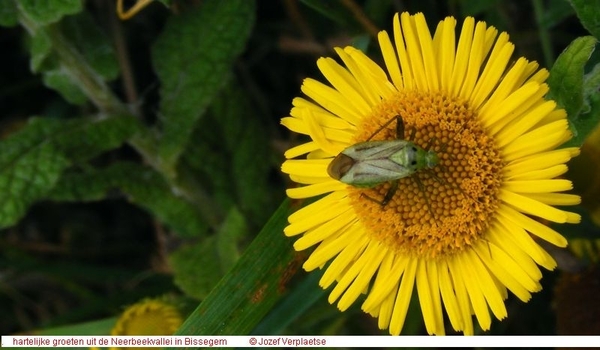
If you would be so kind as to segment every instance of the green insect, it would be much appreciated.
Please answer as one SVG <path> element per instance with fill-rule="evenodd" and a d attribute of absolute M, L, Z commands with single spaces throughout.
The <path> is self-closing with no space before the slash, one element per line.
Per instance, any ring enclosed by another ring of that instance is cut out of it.
<path fill-rule="evenodd" d="M 329 165 L 327 171 L 331 177 L 345 183 L 356 187 L 369 188 L 387 182 L 392 182 L 382 201 L 366 196 L 370 199 L 384 206 L 392 199 L 398 188 L 398 180 L 410 176 L 423 169 L 430 169 L 439 164 L 439 157 L 431 148 L 431 142 L 424 148 L 417 146 L 414 142 L 403 139 L 404 135 L 404 123 L 402 117 L 398 115 L 387 122 L 365 141 L 353 145 L 345 149 L 339 154 L 334 159 Z M 370 141 L 374 136 L 394 121 L 396 121 L 396 140 Z"/>

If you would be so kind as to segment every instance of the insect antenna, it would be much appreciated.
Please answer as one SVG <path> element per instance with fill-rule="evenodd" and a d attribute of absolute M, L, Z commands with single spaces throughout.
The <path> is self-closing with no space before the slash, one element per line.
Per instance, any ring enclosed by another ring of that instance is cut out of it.
<path fill-rule="evenodd" d="M 395 115 L 397 116 L 393 117 L 385 123 L 378 128 L 366 141 L 370 141 L 373 137 L 384 129 L 388 127 L 394 120 L 397 122 L 396 130 L 397 134 L 397 138 L 399 138 L 398 135 L 402 135 L 403 137 L 404 129 L 404 123 L 402 117 L 399 115 Z M 399 134 L 399 133 L 401 129 L 401 134 Z"/>

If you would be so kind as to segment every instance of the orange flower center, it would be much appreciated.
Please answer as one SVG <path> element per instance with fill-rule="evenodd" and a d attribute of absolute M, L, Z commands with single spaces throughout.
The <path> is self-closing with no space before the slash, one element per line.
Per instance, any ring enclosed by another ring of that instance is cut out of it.
<path fill-rule="evenodd" d="M 406 139 L 423 148 L 433 149 L 440 159 L 439 164 L 433 168 L 420 170 L 410 176 L 400 179 L 394 196 L 385 206 L 380 203 L 391 187 L 391 183 L 385 183 L 369 189 L 348 187 L 353 206 L 359 218 L 365 225 L 369 234 L 404 253 L 426 258 L 438 258 L 457 253 L 483 238 L 499 204 L 498 194 L 502 180 L 503 161 L 492 140 L 482 128 L 473 112 L 465 102 L 436 93 L 426 93 L 414 91 L 404 91 L 380 103 L 359 127 L 359 131 L 355 141 L 378 140 Z M 381 131 L 376 131 L 396 116 L 401 116 L 405 126 L 404 135 L 396 135 L 396 122 L 391 123 Z"/>

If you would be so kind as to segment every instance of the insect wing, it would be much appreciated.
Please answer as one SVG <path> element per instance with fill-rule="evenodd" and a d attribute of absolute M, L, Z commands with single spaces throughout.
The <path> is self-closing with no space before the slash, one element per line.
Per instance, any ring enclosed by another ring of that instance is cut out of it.
<path fill-rule="evenodd" d="M 392 156 L 402 152 L 410 142 L 403 140 L 394 140 L 390 141 L 371 141 L 359 143 L 345 149 L 342 153 L 354 160 L 354 164 L 339 180 L 345 183 L 360 187 L 371 187 L 386 182 L 410 176 L 414 171 L 400 163 L 392 160 Z"/>
<path fill-rule="evenodd" d="M 345 149 L 342 153 L 358 161 L 373 159 L 381 159 L 388 158 L 405 148 L 410 142 L 405 140 L 389 140 L 385 141 L 370 141 L 358 143 Z"/>

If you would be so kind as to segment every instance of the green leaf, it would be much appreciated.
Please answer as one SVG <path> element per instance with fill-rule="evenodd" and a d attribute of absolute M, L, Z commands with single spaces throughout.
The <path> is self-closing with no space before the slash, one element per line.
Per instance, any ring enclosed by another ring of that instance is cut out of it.
<path fill-rule="evenodd" d="M 136 119 L 130 116 L 118 116 L 120 117 L 98 119 L 96 118 L 81 118 L 68 120 L 48 119 L 36 118 L 32 119 L 28 127 L 33 129 L 37 128 L 51 130 L 42 136 L 39 142 L 45 142 L 52 143 L 53 147 L 72 162 L 77 163 L 85 161 L 94 157 L 104 152 L 118 147 L 126 140 L 134 134 L 140 127 Z"/>
<path fill-rule="evenodd" d="M 302 266 L 302 257 L 294 254 L 292 246 L 292 240 L 284 236 L 283 229 L 287 223 L 287 218 L 290 212 L 289 201 L 286 200 L 274 214 L 235 265 L 210 293 L 179 329 L 175 334 L 214 335 L 236 335 L 249 334 L 256 325 L 281 297 L 286 291 L 288 282 Z"/>
<path fill-rule="evenodd" d="M 54 123 L 46 123 L 41 120 L 33 120 L 29 125 L 0 143 L 0 191 L 3 195 L 0 205 L 0 227 L 5 227 L 13 224 L 24 215 L 29 205 L 47 193 L 53 186 L 69 163 L 68 159 L 56 148 L 52 141 L 52 137 L 61 131 L 61 125 Z"/>
<path fill-rule="evenodd" d="M 106 80 L 112 80 L 118 77 L 119 72 L 119 68 L 112 42 L 106 36 L 96 24 L 91 15 L 87 12 L 83 12 L 75 16 L 70 16 L 64 19 L 60 25 L 61 31 L 65 37 L 83 56 L 91 67 Z"/>
<path fill-rule="evenodd" d="M 111 80 L 117 78 L 119 71 L 118 64 L 111 44 L 96 25 L 88 13 L 66 17 L 60 24 L 60 29 L 51 33 L 45 28 L 38 30 L 33 34 L 30 47 L 31 57 L 31 68 L 33 72 L 42 72 L 45 85 L 57 91 L 69 102 L 76 105 L 83 105 L 89 100 L 73 76 L 73 72 L 62 64 L 69 64 L 60 61 L 53 49 L 53 37 L 55 41 L 58 33 L 64 33 L 63 44 L 69 46 L 65 49 L 77 53 L 101 80 Z"/>
<path fill-rule="evenodd" d="M 198 243 L 182 247 L 172 254 L 169 260 L 174 272 L 174 282 L 189 296 L 203 300 L 217 283 L 234 264 L 239 257 L 238 242 L 246 233 L 245 219 L 236 208 L 232 208 L 216 235 L 211 236 Z"/>
<path fill-rule="evenodd" d="M 274 206 L 269 195 L 269 173 L 272 169 L 269 145 L 265 140 L 269 139 L 269 135 L 253 105 L 239 85 L 234 82 L 223 89 L 205 117 L 199 122 L 183 155 L 182 164 L 194 170 L 195 174 L 225 211 L 234 204 L 244 212 L 254 226 L 261 227 L 267 219 Z"/>
<path fill-rule="evenodd" d="M 51 193 L 48 195 L 48 199 L 60 201 L 95 201 L 104 199 L 116 190 L 122 191 L 131 202 L 146 209 L 155 215 L 163 222 L 182 235 L 189 236 L 196 236 L 205 233 L 208 226 L 200 220 L 201 216 L 195 206 L 182 197 L 176 194 L 160 174 L 145 166 L 128 162 L 120 162 L 103 169 L 94 169 L 81 172 L 74 171 L 65 173 Z"/>
<path fill-rule="evenodd" d="M 72 78 L 67 71 L 66 71 L 59 68 L 43 72 L 43 81 L 46 86 L 57 91 L 70 103 L 77 105 L 84 105 L 87 101 L 87 97 Z"/>
<path fill-rule="evenodd" d="M 57 183 L 63 171 L 73 162 L 77 162 L 89 159 L 104 151 L 117 147 L 134 132 L 136 123 L 129 118 L 120 118 L 97 120 L 83 118 L 70 121 L 45 119 L 32 119 L 28 125 L 21 130 L 0 143 L 0 193 L 4 194 L 0 204 L 0 227 L 10 226 L 18 221 L 25 213 L 31 204 L 45 197 Z"/>
<path fill-rule="evenodd" d="M 221 265 L 221 269 L 224 273 L 231 269 L 240 257 L 240 253 L 238 245 L 239 241 L 246 236 L 248 230 L 246 220 L 240 211 L 236 207 L 232 207 L 229 212 L 216 235 L 217 240 L 216 245 L 218 255 Z"/>
<path fill-rule="evenodd" d="M 115 116 L 115 117 L 99 119 L 86 118 L 82 118 L 66 121 L 62 121 L 63 127 L 63 134 L 56 138 L 55 143 L 58 149 L 70 159 L 73 163 L 80 163 L 90 159 L 102 153 L 116 148 L 120 146 L 142 127 L 137 120 L 132 116 Z"/>
<path fill-rule="evenodd" d="M 0 142 L 0 192 L 2 196 L 0 203 L 0 229 L 14 224 L 24 215 L 31 204 L 45 195 L 54 185 L 58 180 L 62 172 L 69 164 L 68 159 L 58 151 L 50 140 L 53 134 L 61 132 L 59 125 L 36 122 L 34 121 L 21 131 Z"/>
<path fill-rule="evenodd" d="M 574 14 L 573 6 L 572 8 L 567 1 L 550 1 L 545 4 L 545 11 L 542 20 L 540 24 L 543 28 L 549 29 L 554 27 L 566 19 Z"/>
<path fill-rule="evenodd" d="M 591 72 L 587 73 L 584 77 L 583 88 L 584 92 L 584 96 L 589 97 L 587 96 L 597 95 L 599 91 L 600 85 L 600 63 L 597 63 L 593 68 Z"/>
<path fill-rule="evenodd" d="M 252 334 L 261 335 L 272 335 L 283 334 L 286 328 L 298 318 L 313 306 L 316 302 L 325 297 L 326 293 L 319 285 L 319 279 L 323 276 L 324 270 L 317 270 L 310 273 L 283 298 L 264 318 L 252 332 Z"/>
<path fill-rule="evenodd" d="M 558 105 L 566 110 L 568 115 L 569 121 L 575 137 L 564 146 L 581 145 L 586 136 L 597 122 L 589 113 L 589 106 L 590 104 L 588 92 L 584 91 L 584 69 L 587 62 L 594 49 L 597 42 L 592 36 L 576 38 L 557 59 L 550 72 L 548 83 L 550 87 L 550 92 L 547 97 L 556 101 Z"/>
<path fill-rule="evenodd" d="M 219 126 L 216 130 L 222 130 L 222 142 L 227 153 L 226 159 L 230 160 L 230 166 L 228 176 L 231 180 L 226 189 L 252 221 L 261 225 L 267 220 L 271 211 L 275 209 L 271 204 L 266 190 L 269 186 L 269 172 L 272 166 L 268 161 L 270 154 L 269 143 L 264 141 L 269 139 L 266 126 L 261 123 L 256 107 L 252 105 L 245 93 L 237 84 L 232 84 L 224 90 L 210 110 L 210 116 Z M 201 131 L 206 135 L 206 130 Z M 233 105 L 231 101 L 237 101 Z"/>
<path fill-rule="evenodd" d="M 160 145 L 160 154 L 167 168 L 173 169 L 179 156 L 188 142 L 195 125 L 219 91 L 229 76 L 233 62 L 243 49 L 254 20 L 254 1 L 244 0 L 236 0 L 226 1 L 211 0 L 202 2 L 202 6 L 179 15 L 174 15 L 170 17 L 162 33 L 152 50 L 152 60 L 161 83 L 161 115 L 163 127 L 163 133 Z"/>
<path fill-rule="evenodd" d="M 569 0 L 581 22 L 584 27 L 594 36 L 598 39 L 600 39 L 600 2 L 596 1 L 584 0 Z"/>
<path fill-rule="evenodd" d="M 224 273 L 221 269 L 219 258 L 216 249 L 216 237 L 211 236 L 196 244 L 186 245 L 182 246 L 169 257 L 169 265 L 173 268 L 174 282 L 186 295 L 200 300 L 204 299 L 219 280 L 223 277 Z"/>
<path fill-rule="evenodd" d="M 16 5 L 13 1 L 4 1 L 0 9 L 0 26 L 11 27 L 18 25 L 18 13 Z"/>
<path fill-rule="evenodd" d="M 52 44 L 50 39 L 46 33 L 42 31 L 38 31 L 34 36 L 33 34 L 30 46 L 31 61 L 30 65 L 33 72 L 40 72 L 43 64 L 50 55 L 52 51 Z"/>
<path fill-rule="evenodd" d="M 83 7 L 82 0 L 18 0 L 18 2 L 25 14 L 32 20 L 41 25 L 46 25 L 57 22 L 64 16 L 78 13 L 82 11 Z"/>
<path fill-rule="evenodd" d="M 119 182 L 123 172 L 118 166 L 112 166 L 108 168 L 99 170 L 74 171 L 66 171 L 61 177 L 52 190 L 45 198 L 55 201 L 72 202 L 77 202 L 98 201 L 107 198 L 112 190 L 116 189 L 115 183 Z"/>

